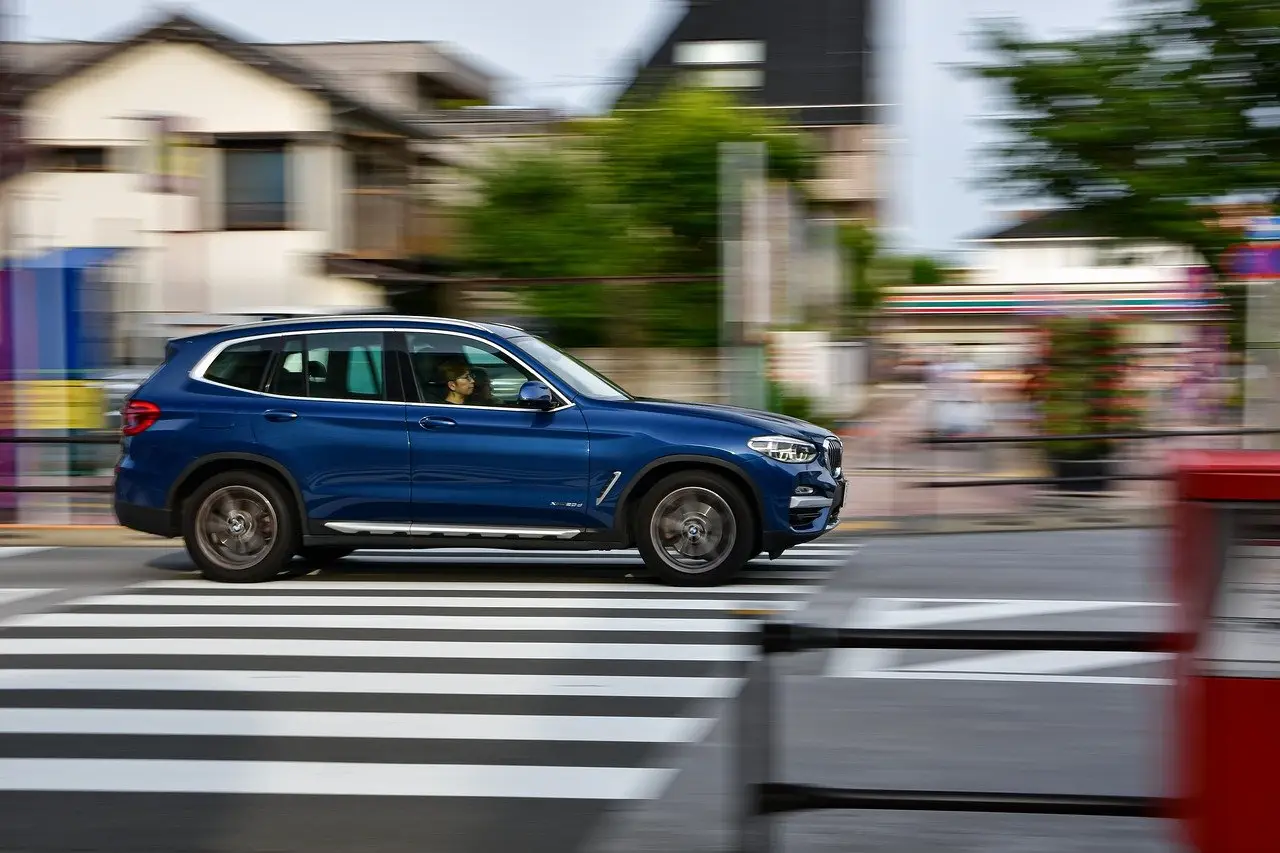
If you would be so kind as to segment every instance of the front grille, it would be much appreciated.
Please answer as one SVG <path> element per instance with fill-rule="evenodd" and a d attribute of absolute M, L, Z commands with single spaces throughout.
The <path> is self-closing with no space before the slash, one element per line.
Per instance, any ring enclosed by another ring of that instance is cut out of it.
<path fill-rule="evenodd" d="M 824 455 L 827 467 L 838 477 L 842 472 L 843 456 L 843 446 L 841 441 L 837 438 L 832 437 L 825 440 L 824 445 Z"/>

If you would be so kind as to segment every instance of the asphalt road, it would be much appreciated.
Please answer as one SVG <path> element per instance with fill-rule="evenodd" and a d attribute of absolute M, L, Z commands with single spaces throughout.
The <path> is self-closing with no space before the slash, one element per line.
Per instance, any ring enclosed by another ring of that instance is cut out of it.
<path fill-rule="evenodd" d="M 863 651 L 808 652 L 787 657 L 779 669 L 778 780 L 844 787 L 1133 795 L 1163 795 L 1168 690 L 1166 662 L 1139 656 Z M 799 615 L 804 621 L 827 625 L 919 627 L 1145 630 L 1161 628 L 1167 618 L 1163 533 L 1144 531 L 1080 531 L 875 538 Z M 1153 820 L 868 811 L 814 811 L 778 818 L 778 853 L 915 853 L 924 849 L 958 853 L 1175 853 L 1175 826 Z M 733 778 L 727 743 L 732 728 L 722 723 L 706 740 L 685 752 L 683 771 L 662 799 L 629 809 L 595 834 L 585 849 L 593 853 L 732 851 Z"/>
<path fill-rule="evenodd" d="M 0 848 L 13 851 L 311 851 L 602 853 L 730 850 L 732 793 L 726 721 L 751 651 L 734 607 L 772 607 L 818 624 L 1145 629 L 1166 619 L 1159 534 L 1135 530 L 871 538 L 857 554 L 847 538 L 759 568 L 742 586 L 717 590 L 669 590 L 636 578 L 637 558 L 627 555 L 434 555 L 428 562 L 372 555 L 311 578 L 251 588 L 216 587 L 193 580 L 184 556 L 153 549 L 64 549 L 0 555 Z M 790 780 L 845 786 L 1138 794 L 1161 793 L 1167 665 L 1156 658 L 872 652 L 788 655 L 781 680 L 781 775 Z M 780 848 L 788 853 L 905 853 L 917 850 L 1171 853 L 1171 826 L 1155 821 L 869 812 L 812 812 L 781 819 Z"/>
<path fill-rule="evenodd" d="M 834 537 L 755 568 L 737 587 L 682 591 L 646 582 L 635 554 L 447 552 L 411 555 L 364 553 L 311 578 L 247 587 L 219 586 L 196 579 L 184 554 L 158 549 L 0 549 L 0 851 L 183 853 L 187 851 L 365 851 L 566 853 L 577 849 L 619 803 L 662 796 L 677 773 L 673 760 L 708 733 L 726 698 L 736 693 L 750 649 L 750 623 L 732 612 L 741 607 L 795 608 L 847 560 L 857 543 Z"/>

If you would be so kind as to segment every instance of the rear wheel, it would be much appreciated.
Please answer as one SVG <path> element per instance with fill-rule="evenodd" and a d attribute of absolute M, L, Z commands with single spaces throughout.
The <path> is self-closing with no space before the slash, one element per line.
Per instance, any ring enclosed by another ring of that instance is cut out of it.
<path fill-rule="evenodd" d="M 183 534 L 188 553 L 205 578 L 219 582 L 254 583 L 274 579 L 285 567 L 295 553 L 296 526 L 291 508 L 283 491 L 273 480 L 251 471 L 231 471 L 215 475 L 195 490 L 184 506 L 182 522 Z"/>
<path fill-rule="evenodd" d="M 664 583 L 682 586 L 711 586 L 727 583 L 738 574 L 755 553 L 756 523 L 749 504 L 738 488 L 724 477 L 703 470 L 672 474 L 660 481 L 640 499 L 634 521 L 637 546 L 648 568 Z"/>

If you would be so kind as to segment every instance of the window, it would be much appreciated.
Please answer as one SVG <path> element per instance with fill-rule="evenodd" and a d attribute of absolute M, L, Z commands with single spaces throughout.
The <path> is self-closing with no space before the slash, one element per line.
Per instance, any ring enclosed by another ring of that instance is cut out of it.
<path fill-rule="evenodd" d="M 238 143 L 223 148 L 225 226 L 226 230 L 281 230 L 288 227 L 287 158 L 284 143 Z"/>
<path fill-rule="evenodd" d="M 763 63 L 765 59 L 765 44 L 761 41 L 739 40 L 687 42 L 676 44 L 674 52 L 674 60 L 677 65 L 734 65 Z"/>
<path fill-rule="evenodd" d="M 288 396 L 343 400 L 387 400 L 383 335 L 376 332 L 336 332 L 310 335 L 286 340 L 274 375 L 269 386 L 271 393 Z"/>
<path fill-rule="evenodd" d="M 521 385 L 536 377 L 496 348 L 482 342 L 457 336 L 437 333 L 410 333 L 406 336 L 420 401 L 431 403 L 455 402 L 459 404 L 498 407 L 513 407 L 517 404 Z"/>
<path fill-rule="evenodd" d="M 260 340 L 231 345 L 223 350 L 213 361 L 204 374 L 204 378 L 217 383 L 237 388 L 256 391 L 261 388 L 262 380 L 273 350 L 273 343 L 269 340 Z"/>
<path fill-rule="evenodd" d="M 583 363 L 553 345 L 531 335 L 512 339 L 512 343 L 530 355 L 576 391 L 589 397 L 606 400 L 624 400 L 633 399 L 624 390 Z"/>
<path fill-rule="evenodd" d="M 39 154 L 45 170 L 53 171 L 90 172 L 108 171 L 108 153 L 106 147 L 96 146 L 83 146 L 75 147 L 68 146 L 64 147 L 49 147 Z"/>

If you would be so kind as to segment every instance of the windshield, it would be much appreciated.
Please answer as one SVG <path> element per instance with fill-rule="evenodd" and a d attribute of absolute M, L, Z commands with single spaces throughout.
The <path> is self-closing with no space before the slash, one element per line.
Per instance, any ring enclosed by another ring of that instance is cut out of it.
<path fill-rule="evenodd" d="M 628 400 L 632 397 L 620 387 L 572 356 L 557 347 L 538 338 L 527 336 L 511 341 L 543 364 L 577 392 L 591 398 L 607 400 Z"/>

